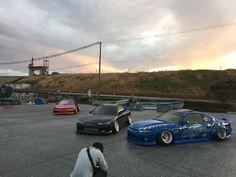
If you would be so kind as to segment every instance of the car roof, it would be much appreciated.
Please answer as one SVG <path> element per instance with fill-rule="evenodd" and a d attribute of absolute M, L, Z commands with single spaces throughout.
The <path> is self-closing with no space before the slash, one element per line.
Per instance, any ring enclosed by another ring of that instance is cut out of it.
<path fill-rule="evenodd" d="M 107 104 L 103 104 L 101 105 L 108 106 L 119 106 L 117 104 L 109 103 L 105 103 Z"/>
<path fill-rule="evenodd" d="M 193 112 L 195 112 L 193 110 L 189 109 L 180 109 L 176 110 L 173 110 L 173 111 L 182 113 Z"/>
<path fill-rule="evenodd" d="M 178 113 L 187 115 L 188 114 L 195 113 L 204 114 L 208 114 L 204 112 L 195 111 L 190 109 L 180 109 L 178 110 L 172 110 L 173 112 L 177 112 Z"/>
<path fill-rule="evenodd" d="M 74 100 L 72 99 L 64 99 L 59 102 L 63 102 L 74 103 Z"/>

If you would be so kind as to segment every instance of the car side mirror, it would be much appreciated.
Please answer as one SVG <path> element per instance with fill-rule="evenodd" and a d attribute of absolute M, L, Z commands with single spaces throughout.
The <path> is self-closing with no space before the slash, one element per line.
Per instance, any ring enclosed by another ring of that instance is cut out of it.
<path fill-rule="evenodd" d="M 96 109 L 96 107 L 94 108 L 93 109 L 89 111 L 89 115 L 90 114 Z"/>

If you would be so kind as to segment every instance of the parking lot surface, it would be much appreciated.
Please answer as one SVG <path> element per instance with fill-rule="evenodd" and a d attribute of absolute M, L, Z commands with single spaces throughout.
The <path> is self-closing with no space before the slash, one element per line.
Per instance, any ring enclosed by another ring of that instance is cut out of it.
<path fill-rule="evenodd" d="M 79 152 L 81 148 L 90 146 L 93 142 L 98 141 L 102 142 L 105 148 L 104 154 L 109 166 L 108 176 L 111 177 L 224 177 L 235 177 L 236 171 L 236 136 L 234 135 L 229 139 L 223 142 L 211 141 L 190 144 L 172 145 L 167 147 L 159 146 L 153 146 L 149 147 L 141 146 L 131 143 L 126 140 L 126 128 L 122 129 L 119 133 L 107 136 L 89 135 L 75 135 L 75 129 L 76 121 L 79 116 L 86 115 L 94 107 L 90 105 L 81 105 L 81 110 L 77 115 L 67 116 L 56 116 L 52 115 L 53 104 L 48 104 L 44 105 L 32 105 L 0 106 L 0 177 L 68 177 L 73 168 Z M 133 111 L 132 116 L 133 122 L 144 119 L 148 119 L 159 114 L 154 111 L 145 111 L 139 112 Z M 235 121 L 231 124 L 234 132 L 236 126 Z M 234 120 L 236 119 L 236 115 L 233 115 Z"/>

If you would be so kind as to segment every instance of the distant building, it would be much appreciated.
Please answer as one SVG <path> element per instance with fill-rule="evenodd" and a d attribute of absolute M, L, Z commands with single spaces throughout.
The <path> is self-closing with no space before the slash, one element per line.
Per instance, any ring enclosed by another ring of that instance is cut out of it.
<path fill-rule="evenodd" d="M 32 58 L 31 62 L 28 67 L 29 69 L 29 76 L 38 75 L 40 76 L 45 75 L 49 75 L 49 61 L 47 60 L 43 60 L 43 66 L 34 66 L 34 59 Z"/>
<path fill-rule="evenodd" d="M 27 89 L 31 87 L 33 83 L 31 82 L 22 82 L 21 80 L 25 78 L 26 77 L 19 77 L 19 78 L 14 80 L 10 82 L 6 82 L 6 85 L 11 87 L 15 90 Z"/>

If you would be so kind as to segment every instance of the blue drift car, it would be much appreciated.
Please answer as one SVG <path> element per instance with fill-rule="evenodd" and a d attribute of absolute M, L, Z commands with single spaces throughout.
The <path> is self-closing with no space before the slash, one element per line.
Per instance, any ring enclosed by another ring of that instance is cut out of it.
<path fill-rule="evenodd" d="M 223 114 L 215 115 L 202 112 L 198 112 L 190 110 L 182 109 L 180 110 L 173 110 L 166 113 L 162 114 L 158 117 L 147 120 L 141 121 L 136 122 L 130 125 L 127 132 L 128 134 L 128 141 L 138 144 L 143 145 L 154 145 L 159 144 L 164 145 L 168 145 L 172 143 L 178 144 L 179 143 L 193 142 L 204 141 L 212 139 L 219 140 L 223 140 L 231 136 L 232 131 L 231 126 L 231 118 Z"/>

